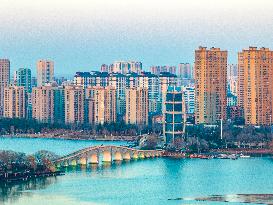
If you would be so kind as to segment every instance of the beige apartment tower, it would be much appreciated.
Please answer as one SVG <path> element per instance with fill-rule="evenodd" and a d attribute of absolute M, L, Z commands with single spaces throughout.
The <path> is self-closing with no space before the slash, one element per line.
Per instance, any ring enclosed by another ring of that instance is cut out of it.
<path fill-rule="evenodd" d="M 3 116 L 4 112 L 4 89 L 9 86 L 10 78 L 10 61 L 7 59 L 0 59 L 0 117 Z"/>
<path fill-rule="evenodd" d="M 88 120 L 90 124 L 100 124 L 116 122 L 116 89 L 112 87 L 108 86 L 106 87 L 95 86 L 93 87 L 87 87 L 86 90 L 86 96 L 88 103 Z"/>
<path fill-rule="evenodd" d="M 49 83 L 53 82 L 54 78 L 54 62 L 49 60 L 39 60 L 37 63 L 37 86 L 43 86 Z"/>
<path fill-rule="evenodd" d="M 24 87 L 22 86 L 10 86 L 5 88 L 4 89 L 4 117 L 9 118 L 25 118 L 26 116 L 26 91 Z"/>
<path fill-rule="evenodd" d="M 36 87 L 32 89 L 32 118 L 35 119 L 40 122 L 47 123 L 53 123 L 54 121 L 54 98 L 53 87 L 51 86 L 43 86 L 39 87 Z"/>
<path fill-rule="evenodd" d="M 84 121 L 84 90 L 82 86 L 71 85 L 65 87 L 65 123 L 70 124 L 82 124 Z"/>
<path fill-rule="evenodd" d="M 206 123 L 207 124 L 215 124 L 221 119 L 226 120 L 226 106 L 227 102 L 226 98 L 227 80 L 227 51 L 221 51 L 220 48 L 212 48 L 208 50 L 204 47 L 199 47 L 199 49 L 195 50 L 195 70 L 194 68 L 195 76 L 195 122 L 198 124 Z"/>
<path fill-rule="evenodd" d="M 126 111 L 125 120 L 126 124 L 131 124 L 148 125 L 148 89 L 144 88 L 128 88 L 130 89 L 126 89 Z"/>
<path fill-rule="evenodd" d="M 273 52 L 267 48 L 263 48 L 257 49 L 257 47 L 250 47 L 238 53 L 238 105 L 243 108 L 244 112 L 245 123 L 253 125 L 268 125 L 272 123 L 273 97 Z"/>

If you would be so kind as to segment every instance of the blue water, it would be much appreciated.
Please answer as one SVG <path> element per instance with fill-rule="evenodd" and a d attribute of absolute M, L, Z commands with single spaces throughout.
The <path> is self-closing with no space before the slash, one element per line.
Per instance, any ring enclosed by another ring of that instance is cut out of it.
<path fill-rule="evenodd" d="M 162 205 L 169 204 L 173 205 L 188 204 L 243 204 L 241 203 L 207 202 L 194 201 L 194 198 L 217 194 L 221 195 L 232 194 L 273 194 L 273 158 L 256 158 L 232 160 L 210 159 L 212 160 L 190 159 L 176 159 L 156 158 L 125 162 L 118 164 L 113 163 L 111 166 L 103 166 L 70 168 L 66 171 L 66 175 L 55 178 L 49 178 L 44 182 L 33 186 L 23 187 L 21 192 L 14 194 L 3 201 L 3 204 L 34 205 L 46 204 L 55 205 L 59 204 L 74 205 L 78 204 L 85 205 L 104 204 L 123 205 L 138 204 L 143 205 L 147 204 Z M 79 142 L 60 140 L 34 139 L 0 139 L 0 149 L 7 148 L 11 149 L 13 144 L 22 151 L 31 153 L 42 148 L 61 153 L 67 153 L 76 149 L 91 145 L 96 142 L 81 141 Z M 182 200 L 168 200 L 168 199 L 185 198 Z"/>
<path fill-rule="evenodd" d="M 40 150 L 46 150 L 51 151 L 59 155 L 64 155 L 70 153 L 74 151 L 91 146 L 102 145 L 102 144 L 107 145 L 124 145 L 128 144 L 126 142 L 118 141 L 103 141 L 81 140 L 74 140 L 54 139 L 50 139 L 28 138 L 1 138 L 0 136 L 0 150 L 11 150 L 19 152 L 24 152 L 28 154 L 32 154 Z"/>

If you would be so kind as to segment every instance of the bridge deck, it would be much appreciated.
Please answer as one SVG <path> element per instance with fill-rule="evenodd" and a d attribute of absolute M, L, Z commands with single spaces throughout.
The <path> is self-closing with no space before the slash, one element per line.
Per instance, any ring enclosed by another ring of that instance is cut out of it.
<path fill-rule="evenodd" d="M 146 153 L 152 153 L 157 154 L 155 153 L 161 154 L 164 152 L 161 150 L 141 150 L 133 148 L 126 147 L 124 146 L 108 145 L 102 146 L 93 146 L 85 148 L 82 149 L 71 153 L 67 155 L 63 156 L 60 158 L 54 161 L 55 163 L 62 162 L 62 161 L 74 159 L 85 154 L 87 154 L 93 151 L 102 152 L 100 151 L 107 150 L 113 150 L 113 149 L 122 151 L 126 150 L 127 151 L 141 153 L 145 154 Z"/>

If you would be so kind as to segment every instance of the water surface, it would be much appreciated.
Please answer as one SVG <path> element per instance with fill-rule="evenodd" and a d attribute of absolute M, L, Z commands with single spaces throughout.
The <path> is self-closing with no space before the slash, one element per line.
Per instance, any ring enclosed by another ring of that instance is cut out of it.
<path fill-rule="evenodd" d="M 12 205 L 38 205 L 42 204 L 59 205 L 65 204 L 70 205 L 83 204 L 81 205 L 106 204 L 116 205 L 145 204 L 160 205 L 169 204 L 173 205 L 188 204 L 244 204 L 242 203 L 206 202 L 196 201 L 193 199 L 213 195 L 256 194 L 273 194 L 273 158 L 256 158 L 232 160 L 228 160 L 214 159 L 210 160 L 192 159 L 170 159 L 162 158 L 148 159 L 126 162 L 119 164 L 106 165 L 68 168 L 65 176 L 43 180 L 30 184 L 13 187 L 13 194 L 2 196 L 2 203 Z M 30 152 L 37 150 L 44 146 L 49 150 L 61 153 L 68 153 L 77 149 L 77 146 L 89 146 L 95 142 L 77 142 L 60 140 L 32 139 L 0 139 L 0 149 L 6 148 L 9 145 L 1 143 L 8 141 L 11 150 L 13 142 L 21 151 Z M 184 198 L 182 200 L 168 200 L 168 199 Z"/>
<path fill-rule="evenodd" d="M 36 152 L 37 151 L 42 150 L 46 150 L 54 152 L 59 155 L 64 155 L 80 149 L 85 148 L 91 146 L 102 145 L 126 145 L 127 143 L 128 142 L 118 141 L 105 141 L 83 140 L 73 140 L 57 139 L 25 138 L 4 138 L 0 137 L 0 150 L 11 150 L 19 152 L 24 152 L 28 154 L 31 154 Z"/>

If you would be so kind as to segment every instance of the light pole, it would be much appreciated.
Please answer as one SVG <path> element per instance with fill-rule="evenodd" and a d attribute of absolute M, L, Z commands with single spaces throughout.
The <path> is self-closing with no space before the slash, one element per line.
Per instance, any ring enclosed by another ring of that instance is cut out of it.
<path fill-rule="evenodd" d="M 221 117 L 220 121 L 221 131 L 221 140 L 223 140 L 223 119 Z"/>
<path fill-rule="evenodd" d="M 272 115 L 270 115 L 270 134 L 272 134 Z"/>

